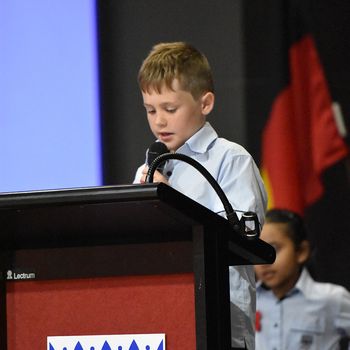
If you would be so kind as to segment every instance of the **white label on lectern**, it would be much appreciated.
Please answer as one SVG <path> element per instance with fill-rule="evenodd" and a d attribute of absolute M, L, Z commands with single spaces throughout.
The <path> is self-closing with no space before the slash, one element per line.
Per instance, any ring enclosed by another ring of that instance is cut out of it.
<path fill-rule="evenodd" d="M 122 335 L 106 335 L 84 336 L 53 336 L 47 337 L 47 350 L 165 350 L 165 334 L 126 334 Z"/>
<path fill-rule="evenodd" d="M 37 278 L 35 272 L 31 271 L 30 272 L 26 272 L 14 270 L 7 270 L 6 273 L 6 280 L 8 281 L 25 280 L 29 280 Z"/>

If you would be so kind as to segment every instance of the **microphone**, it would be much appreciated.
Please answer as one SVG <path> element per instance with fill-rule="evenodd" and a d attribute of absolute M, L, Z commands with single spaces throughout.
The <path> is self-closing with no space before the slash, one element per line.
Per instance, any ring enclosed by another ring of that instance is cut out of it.
<path fill-rule="evenodd" d="M 220 199 L 224 207 L 228 221 L 233 229 L 233 231 L 248 239 L 254 240 L 260 237 L 260 227 L 256 212 L 244 212 L 240 221 L 234 209 L 233 209 L 224 192 L 212 175 L 198 162 L 192 158 L 183 154 L 164 152 L 156 157 L 150 165 L 146 177 L 146 183 L 152 183 L 155 170 L 168 159 L 174 159 L 183 161 L 192 166 L 201 173 L 210 184 Z"/>
<path fill-rule="evenodd" d="M 146 159 L 146 164 L 150 167 L 154 160 L 159 156 L 166 153 L 169 153 L 169 151 L 165 144 L 161 142 L 153 142 L 148 149 Z M 164 169 L 165 163 L 163 162 L 158 165 L 156 169 L 157 170 L 162 173 Z"/>

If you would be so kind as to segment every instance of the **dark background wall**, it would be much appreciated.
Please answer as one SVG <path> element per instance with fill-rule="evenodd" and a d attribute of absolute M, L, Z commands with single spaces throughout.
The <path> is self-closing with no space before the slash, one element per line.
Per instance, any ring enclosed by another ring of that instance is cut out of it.
<path fill-rule="evenodd" d="M 206 54 L 213 69 L 216 88 L 216 106 L 209 120 L 222 136 L 242 144 L 250 151 L 258 163 L 260 158 L 260 142 L 261 132 L 272 99 L 263 93 L 269 88 L 272 78 L 280 67 L 272 65 L 265 52 L 275 50 L 273 36 L 266 40 L 273 0 L 258 2 L 239 0 L 175 1 L 97 0 L 99 22 L 101 94 L 101 109 L 103 128 L 104 184 L 120 184 L 132 182 L 136 167 L 143 162 L 146 149 L 154 139 L 149 130 L 136 78 L 140 64 L 155 43 L 163 41 L 189 41 Z M 306 211 L 306 218 L 315 250 L 313 258 L 314 274 L 318 279 L 340 283 L 350 288 L 350 279 L 347 272 L 350 268 L 350 222 L 348 218 L 350 210 L 350 199 L 349 178 L 346 163 L 340 163 L 324 175 L 326 190 L 324 198 Z M 350 51 L 349 43 L 350 25 L 350 1 L 340 1 L 312 0 L 314 22 L 312 27 L 333 99 L 341 104 L 346 124 L 350 126 L 349 115 L 350 111 L 349 90 L 350 73 L 348 68 Z"/>

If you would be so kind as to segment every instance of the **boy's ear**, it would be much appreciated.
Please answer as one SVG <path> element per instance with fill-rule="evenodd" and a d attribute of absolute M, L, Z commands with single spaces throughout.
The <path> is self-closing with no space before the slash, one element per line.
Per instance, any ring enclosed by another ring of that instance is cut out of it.
<path fill-rule="evenodd" d="M 298 250 L 298 257 L 297 259 L 299 264 L 303 264 L 308 260 L 310 253 L 310 245 L 308 241 L 307 240 L 303 240 L 305 241 L 302 241 Z"/>
<path fill-rule="evenodd" d="M 215 97 L 213 93 L 211 92 L 206 92 L 201 98 L 201 104 L 202 114 L 204 115 L 208 115 L 212 110 L 214 106 Z"/>

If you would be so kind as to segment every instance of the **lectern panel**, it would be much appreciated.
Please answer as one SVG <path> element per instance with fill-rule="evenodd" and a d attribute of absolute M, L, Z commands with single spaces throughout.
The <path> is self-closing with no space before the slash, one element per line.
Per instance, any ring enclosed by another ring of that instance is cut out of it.
<path fill-rule="evenodd" d="M 29 282 L 16 282 L 8 283 L 7 291 L 8 307 L 8 350 L 20 350 L 46 349 L 46 336 L 117 334 L 139 334 L 166 333 L 166 348 L 170 350 L 192 349 L 196 348 L 193 274 L 175 274 L 170 275 L 132 276 L 107 278 Z"/>

